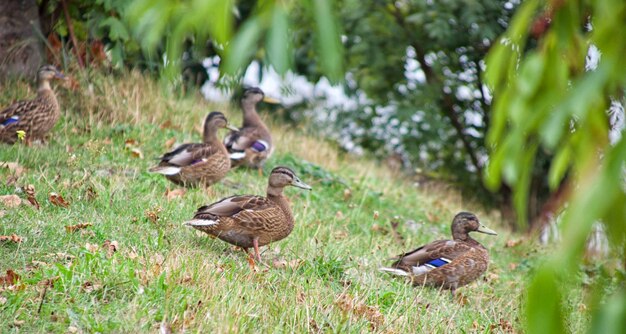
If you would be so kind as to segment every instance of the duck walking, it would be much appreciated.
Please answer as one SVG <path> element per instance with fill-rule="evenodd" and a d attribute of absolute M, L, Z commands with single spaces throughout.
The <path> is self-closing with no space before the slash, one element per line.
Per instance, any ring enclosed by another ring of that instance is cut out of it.
<path fill-rule="evenodd" d="M 266 197 L 251 195 L 239 195 L 228 197 L 207 206 L 200 207 L 192 220 L 185 222 L 186 225 L 216 237 L 228 243 L 241 247 L 250 256 L 248 249 L 253 247 L 256 260 L 261 261 L 259 247 L 286 238 L 294 228 L 294 218 L 288 200 L 283 194 L 284 187 L 292 186 L 308 190 L 313 189 L 300 180 L 290 168 L 280 166 L 273 169 L 269 177 Z"/>
<path fill-rule="evenodd" d="M 218 130 L 222 128 L 237 129 L 229 125 L 225 116 L 220 112 L 213 111 L 207 116 L 204 123 L 203 143 L 189 143 L 183 144 L 162 156 L 159 165 L 149 169 L 150 172 L 157 173 L 165 175 L 167 179 L 178 185 L 189 186 L 203 185 L 208 187 L 224 178 L 230 169 L 230 160 L 228 152 L 217 135 Z"/>
<path fill-rule="evenodd" d="M 44 65 L 39 69 L 37 74 L 38 88 L 37 97 L 31 100 L 18 101 L 14 103 L 0 112 L 0 141 L 5 143 L 12 144 L 16 142 L 18 138 L 18 131 L 24 131 L 26 138 L 26 142 L 30 144 L 34 140 L 38 139 L 43 140 L 45 135 L 54 127 L 60 116 L 60 108 L 55 94 L 51 87 L 50 82 L 53 79 L 64 79 L 64 76 L 53 65 Z"/>
<path fill-rule="evenodd" d="M 278 101 L 265 96 L 262 90 L 257 87 L 246 89 L 241 100 L 241 107 L 243 111 L 243 123 L 240 129 L 231 131 L 224 139 L 224 143 L 230 155 L 232 167 L 243 166 L 260 169 L 273 152 L 272 138 L 268 128 L 261 119 L 256 110 L 256 106 L 259 102 L 264 101 L 270 103 L 278 103 Z"/>
<path fill-rule="evenodd" d="M 474 214 L 467 212 L 460 212 L 454 218 L 451 227 L 453 240 L 441 240 L 433 242 L 396 257 L 396 261 L 389 267 L 380 268 L 381 271 L 397 275 L 411 277 L 413 285 L 423 285 L 446 289 L 450 290 L 453 296 L 458 287 L 466 285 L 480 277 L 487 269 L 489 261 L 489 255 L 487 249 L 468 234 L 472 232 L 478 232 L 497 236 L 497 233 L 481 224 Z"/>

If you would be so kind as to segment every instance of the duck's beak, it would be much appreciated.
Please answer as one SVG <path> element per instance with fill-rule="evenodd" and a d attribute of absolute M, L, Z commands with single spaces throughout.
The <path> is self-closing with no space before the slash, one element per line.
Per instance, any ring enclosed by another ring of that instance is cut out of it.
<path fill-rule="evenodd" d="M 263 98 L 263 102 L 273 104 L 278 104 L 281 102 L 277 99 L 276 99 L 269 97 L 266 96 Z"/>
<path fill-rule="evenodd" d="M 481 224 L 480 224 L 478 229 L 476 231 L 478 232 L 487 234 L 492 235 L 496 235 L 498 234 L 494 231 Z"/>
<path fill-rule="evenodd" d="M 238 131 L 240 130 L 236 127 L 230 124 L 228 124 L 227 123 L 226 128 L 233 131 Z"/>
<path fill-rule="evenodd" d="M 312 190 L 312 187 L 308 185 L 297 178 L 293 180 L 291 184 L 293 186 L 307 190 Z"/>

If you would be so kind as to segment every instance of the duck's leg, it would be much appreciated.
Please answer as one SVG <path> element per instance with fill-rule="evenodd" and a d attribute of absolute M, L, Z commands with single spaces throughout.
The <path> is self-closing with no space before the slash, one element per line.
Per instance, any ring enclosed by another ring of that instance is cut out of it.
<path fill-rule="evenodd" d="M 258 167 L 258 173 L 259 177 L 263 177 L 263 171 L 262 167 Z"/>
<path fill-rule="evenodd" d="M 259 250 L 258 239 L 258 237 L 254 237 L 256 238 L 253 238 L 253 243 L 255 254 L 257 261 L 261 262 L 261 258 Z"/>
<path fill-rule="evenodd" d="M 243 247 L 242 250 L 246 253 L 248 257 L 247 258 L 249 264 L 253 270 L 255 269 L 256 265 L 255 261 L 252 254 L 250 252 L 248 248 Z"/>

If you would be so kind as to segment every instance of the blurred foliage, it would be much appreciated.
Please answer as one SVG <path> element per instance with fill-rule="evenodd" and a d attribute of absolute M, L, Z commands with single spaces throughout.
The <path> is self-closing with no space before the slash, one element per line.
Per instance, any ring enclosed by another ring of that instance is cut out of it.
<path fill-rule="evenodd" d="M 129 7 L 127 16 L 145 52 L 150 53 L 160 49 L 166 50 L 165 66 L 167 74 L 176 75 L 180 69 L 184 43 L 189 42 L 196 46 L 203 47 L 209 40 L 216 53 L 224 59 L 221 70 L 229 75 L 241 75 L 253 59 L 262 59 L 282 74 L 292 67 L 293 62 L 292 41 L 289 31 L 304 28 L 314 31 L 316 51 L 316 55 L 321 71 L 333 81 L 340 81 L 342 76 L 340 35 L 333 11 L 331 0 L 283 1 L 241 1 L 235 5 L 233 1 L 211 0 L 180 1 L 158 0 L 136 0 Z M 290 17 L 289 13 L 295 8 L 300 8 L 310 16 L 312 25 L 304 27 Z"/>
<path fill-rule="evenodd" d="M 550 260 L 537 271 L 530 284 L 526 309 L 528 332 L 565 332 L 565 313 L 563 296 L 571 284 L 580 284 L 579 280 L 570 281 L 579 268 L 586 239 L 594 222 L 600 221 L 605 224 L 611 246 L 624 263 L 626 255 L 626 142 L 623 133 L 611 143 L 609 139 L 610 125 L 608 110 L 618 102 L 622 105 L 626 83 L 626 38 L 616 38 L 616 33 L 626 29 L 626 3 L 619 0 L 593 1 L 551 1 L 546 4 L 536 0 L 529 0 L 520 7 L 506 33 L 491 51 L 487 60 L 486 78 L 494 93 L 494 110 L 488 142 L 493 151 L 486 175 L 486 183 L 494 189 L 505 183 L 513 186 L 518 216 L 525 218 L 531 171 L 527 168 L 541 151 L 551 152 L 556 158 L 550 162 L 549 183 L 554 189 L 563 182 L 571 182 L 576 190 L 571 197 L 563 219 L 563 242 Z M 594 309 L 593 331 L 605 333 L 622 333 L 625 329 L 624 284 L 619 291 L 607 292 L 602 285 L 593 287 L 591 297 Z M 587 66 L 585 61 L 590 47 L 596 47 L 601 54 L 597 67 Z M 535 48 L 527 50 L 527 43 L 537 43 Z"/>
<path fill-rule="evenodd" d="M 495 40 L 506 28 L 515 6 L 511 1 L 489 0 L 472 1 L 470 7 L 465 1 L 433 1 L 411 0 L 391 2 L 379 1 L 342 0 L 337 2 L 338 16 L 345 34 L 343 38 L 347 76 L 345 88 L 357 102 L 354 106 L 338 105 L 322 115 L 312 115 L 316 122 L 325 122 L 328 126 L 322 127 L 344 147 L 351 151 L 356 147 L 375 152 L 380 158 L 401 155 L 405 163 L 431 171 L 436 175 L 457 182 L 462 182 L 473 196 L 482 195 L 493 202 L 493 196 L 482 187 L 482 171 L 488 152 L 485 142 L 491 108 L 490 97 L 483 89 L 480 74 L 484 66 L 483 60 Z M 297 28 L 294 32 L 297 48 L 296 69 L 314 81 L 322 76 L 310 59 L 314 53 L 310 41 L 310 30 Z M 294 8 L 303 28 L 313 24 L 303 8 Z"/>

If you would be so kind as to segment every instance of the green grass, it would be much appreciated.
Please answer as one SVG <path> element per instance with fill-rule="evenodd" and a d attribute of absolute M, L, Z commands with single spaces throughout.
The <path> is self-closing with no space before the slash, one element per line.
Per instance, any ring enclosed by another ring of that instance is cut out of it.
<path fill-rule="evenodd" d="M 250 170 L 234 170 L 227 178 L 228 182 L 216 185 L 209 190 L 191 188 L 181 197 L 166 199 L 165 190 L 177 188 L 161 177 L 145 172 L 165 149 L 164 143 L 175 136 L 178 142 L 201 139 L 196 129 L 208 111 L 221 108 L 237 125 L 240 118 L 238 108 L 209 105 L 198 98 L 167 97 L 158 86 L 134 72 L 119 78 L 91 77 L 94 93 L 57 89 L 64 114 L 47 146 L 1 146 L 0 161 L 16 161 L 27 170 L 12 182 L 8 169 L 0 170 L 0 195 L 16 194 L 25 199 L 20 187 L 33 184 L 40 209 L 24 204 L 12 209 L 1 206 L 0 235 L 16 234 L 24 239 L 21 243 L 0 242 L 0 276 L 10 269 L 22 277 L 16 286 L 0 285 L 0 332 L 154 333 L 163 323 L 176 332 L 390 332 L 451 332 L 474 333 L 522 331 L 522 301 L 526 279 L 544 250 L 525 240 L 513 247 L 505 247 L 506 241 L 524 238 L 504 230 L 498 216 L 462 199 L 457 193 L 437 187 L 418 187 L 409 180 L 390 176 L 388 172 L 367 159 L 345 156 L 321 139 L 301 135 L 302 130 L 272 125 L 278 149 L 266 166 L 266 172 L 278 163 L 292 167 L 303 180 L 315 188 L 310 192 L 287 188 L 297 223 L 291 236 L 263 249 L 263 260 L 271 265 L 252 272 L 244 253 L 221 241 L 181 225 L 200 206 L 236 193 L 264 194 L 267 179 Z M 491 250 L 492 263 L 484 278 L 460 290 L 465 302 L 453 301 L 447 291 L 415 287 L 376 271 L 391 256 L 436 239 L 449 238 L 449 222 L 459 210 L 475 211 L 486 225 L 501 232 L 497 237 L 479 235 L 475 237 Z M 29 90 L 22 83 L 2 87 L 1 106 L 21 96 Z M 587 325 L 588 315 L 580 310 L 567 322 L 575 333 Z M 571 292 L 570 309 L 583 309 L 584 304 L 582 288 Z M 70 202 L 68 209 L 51 204 L 47 196 L 54 191 Z M 124 143 L 132 138 L 145 157 L 134 157 Z M 70 233 L 64 227 L 81 223 L 92 223 L 90 227 Z M 117 242 L 117 250 L 110 254 L 102 246 L 107 240 Z M 399 222 L 397 231 L 404 239 L 400 241 L 393 237 L 391 220 Z M 173 126 L 161 127 L 168 119 Z M 288 267 L 272 266 L 286 262 Z"/>

